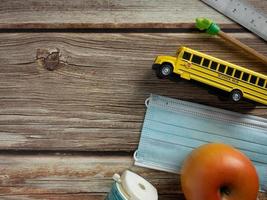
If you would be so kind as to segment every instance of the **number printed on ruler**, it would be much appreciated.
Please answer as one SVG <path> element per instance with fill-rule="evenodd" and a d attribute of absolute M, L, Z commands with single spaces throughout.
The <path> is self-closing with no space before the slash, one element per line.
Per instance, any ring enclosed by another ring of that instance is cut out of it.
<path fill-rule="evenodd" d="M 214 8 L 220 12 L 248 29 L 267 41 L 267 15 L 257 10 L 251 5 L 244 0 L 201 0 L 204 2 Z"/>

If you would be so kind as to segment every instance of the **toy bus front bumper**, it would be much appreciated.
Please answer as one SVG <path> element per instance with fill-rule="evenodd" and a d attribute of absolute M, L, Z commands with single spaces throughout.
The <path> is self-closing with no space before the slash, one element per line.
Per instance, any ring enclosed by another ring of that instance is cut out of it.
<path fill-rule="evenodd" d="M 152 68 L 153 70 L 157 70 L 160 66 L 161 65 L 157 63 L 153 63 Z"/>
<path fill-rule="evenodd" d="M 155 59 L 153 64 L 152 67 L 153 70 L 157 70 L 160 66 L 161 65 L 159 61 L 159 57 L 158 55 Z"/>

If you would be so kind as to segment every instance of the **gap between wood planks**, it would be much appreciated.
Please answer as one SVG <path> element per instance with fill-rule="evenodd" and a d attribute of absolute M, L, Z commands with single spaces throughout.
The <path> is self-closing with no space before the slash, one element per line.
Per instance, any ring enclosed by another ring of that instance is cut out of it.
<path fill-rule="evenodd" d="M 201 32 L 196 28 L 194 23 L 188 24 L 190 23 L 184 24 L 159 24 L 155 23 L 147 24 L 129 24 L 123 25 L 113 26 L 113 24 L 105 25 L 80 25 L 74 24 L 69 26 L 68 24 L 48 25 L 49 28 L 40 24 L 29 26 L 31 25 L 27 25 L 20 27 L 20 25 L 16 26 L 4 26 L 2 27 L 0 22 L 0 33 L 40 33 L 38 32 L 45 33 L 53 32 L 68 33 L 194 33 Z M 237 24 L 219 24 L 222 30 L 227 33 L 245 33 L 249 31 Z"/>

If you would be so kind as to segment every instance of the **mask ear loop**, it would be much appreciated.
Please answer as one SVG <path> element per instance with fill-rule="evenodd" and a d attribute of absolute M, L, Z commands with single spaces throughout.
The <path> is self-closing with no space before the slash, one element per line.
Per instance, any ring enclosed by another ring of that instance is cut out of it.
<path fill-rule="evenodd" d="M 139 160 L 138 159 L 137 156 L 138 150 L 135 151 L 133 156 L 135 161 Z"/>
<path fill-rule="evenodd" d="M 148 107 L 150 99 L 150 97 L 146 99 L 145 102 L 146 107 Z"/>

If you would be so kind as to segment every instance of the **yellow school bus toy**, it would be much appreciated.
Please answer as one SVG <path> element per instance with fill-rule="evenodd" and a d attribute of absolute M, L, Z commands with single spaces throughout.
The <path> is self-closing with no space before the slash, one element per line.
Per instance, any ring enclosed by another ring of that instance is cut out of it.
<path fill-rule="evenodd" d="M 217 88 L 226 91 L 230 93 L 230 98 L 235 102 L 240 101 L 243 97 L 263 104 L 267 105 L 267 76 L 248 69 L 225 61 L 208 55 L 194 50 L 186 47 L 181 47 L 177 52 L 175 57 L 173 56 L 157 56 L 155 60 L 152 68 L 155 70 L 158 77 L 161 78 L 169 77 L 173 73 L 178 75 L 182 78 L 189 80 L 191 79 Z"/>

